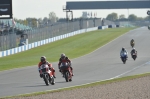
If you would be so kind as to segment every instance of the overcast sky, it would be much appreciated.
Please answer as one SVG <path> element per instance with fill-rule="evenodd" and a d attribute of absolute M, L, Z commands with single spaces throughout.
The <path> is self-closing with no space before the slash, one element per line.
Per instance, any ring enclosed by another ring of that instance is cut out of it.
<path fill-rule="evenodd" d="M 60 18 L 65 18 L 66 15 L 65 14 L 62 9 L 65 4 L 66 6 L 66 1 L 93 1 L 91 0 L 13 0 L 13 14 L 14 18 L 23 19 L 28 18 L 26 17 L 30 17 L 41 18 L 48 17 L 48 14 L 53 11 L 53 12 L 57 13 L 55 14 Z M 124 14 L 127 18 L 128 14 L 128 10 L 126 9 L 123 10 L 119 9 L 115 9 L 117 10 L 87 10 L 73 11 L 74 17 L 79 17 L 81 16 L 83 11 L 86 11 L 92 13 L 90 12 L 95 13 L 97 13 L 97 17 L 105 18 L 107 15 L 113 12 L 118 13 L 118 15 Z M 148 9 L 129 9 L 129 14 L 134 14 L 138 16 L 139 17 L 145 17 L 148 15 L 146 14 Z M 104 0 L 96 0 L 99 1 L 106 1 Z M 112 0 L 106 0 L 109 1 L 114 1 Z"/>

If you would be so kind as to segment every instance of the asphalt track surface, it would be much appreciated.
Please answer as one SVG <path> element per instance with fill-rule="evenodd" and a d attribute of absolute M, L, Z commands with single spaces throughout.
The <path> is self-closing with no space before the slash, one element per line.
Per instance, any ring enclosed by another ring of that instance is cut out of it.
<path fill-rule="evenodd" d="M 0 97 L 17 95 L 35 92 L 50 90 L 61 88 L 78 85 L 84 84 L 97 81 L 109 79 L 113 78 L 126 76 L 150 72 L 150 67 L 149 63 L 150 59 L 150 31 L 146 28 L 148 27 L 143 27 L 131 31 L 123 35 L 109 43 L 91 53 L 75 59 L 72 59 L 72 65 L 74 69 L 74 73 L 75 75 L 72 82 L 65 82 L 65 80 L 62 76 L 58 70 L 57 65 L 57 61 L 56 63 L 52 63 L 54 67 L 56 70 L 56 74 L 55 85 L 46 86 L 42 78 L 39 77 L 39 72 L 38 74 L 37 66 L 34 66 L 6 71 L 0 72 Z M 134 61 L 131 57 L 130 52 L 131 50 L 130 41 L 132 38 L 135 39 L 135 47 L 138 52 L 138 57 L 136 61 Z M 120 51 L 122 47 L 125 47 L 129 53 L 128 57 L 129 57 L 126 64 L 123 64 L 120 58 Z"/>

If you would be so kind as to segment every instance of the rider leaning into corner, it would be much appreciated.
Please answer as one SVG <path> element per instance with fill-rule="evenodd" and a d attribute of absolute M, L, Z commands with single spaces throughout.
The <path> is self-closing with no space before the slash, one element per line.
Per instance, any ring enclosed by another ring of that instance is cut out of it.
<path fill-rule="evenodd" d="M 128 57 L 128 52 L 127 51 L 123 46 L 122 49 L 120 53 L 120 58 L 122 54 L 122 53 L 126 52 L 127 54 L 127 59 Z"/>
<path fill-rule="evenodd" d="M 72 74 L 73 77 L 73 69 L 71 65 L 71 61 L 63 52 L 60 56 L 59 63 L 58 64 L 59 72 L 61 72 L 60 67 L 62 62 L 63 63 L 64 62 L 69 63 L 69 64 Z"/>
<path fill-rule="evenodd" d="M 45 56 L 42 56 L 40 59 L 40 61 L 38 65 L 39 71 L 40 74 L 40 66 L 43 64 L 47 64 L 49 67 L 50 71 L 52 71 L 53 77 L 56 78 L 55 74 L 55 70 L 54 69 L 52 66 L 52 64 L 47 61 Z M 40 75 L 41 79 L 43 76 L 41 73 Z"/>

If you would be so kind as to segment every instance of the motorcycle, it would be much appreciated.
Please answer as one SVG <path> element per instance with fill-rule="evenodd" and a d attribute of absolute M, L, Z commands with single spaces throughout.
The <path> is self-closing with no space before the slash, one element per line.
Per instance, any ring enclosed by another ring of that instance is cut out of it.
<path fill-rule="evenodd" d="M 62 63 L 62 66 L 60 68 L 61 71 L 66 81 L 66 82 L 71 81 L 72 81 L 72 74 L 71 69 L 68 63 Z"/>
<path fill-rule="evenodd" d="M 54 85 L 55 83 L 54 78 L 52 72 L 49 70 L 49 66 L 46 64 L 44 64 L 40 66 L 40 74 L 42 74 L 42 77 L 46 85 L 48 86 L 49 84 Z"/>
<path fill-rule="evenodd" d="M 134 47 L 135 43 L 133 42 L 130 43 L 130 44 L 132 48 Z"/>
<path fill-rule="evenodd" d="M 137 53 L 135 52 L 133 54 L 132 52 L 132 57 L 135 61 L 137 57 Z"/>
<path fill-rule="evenodd" d="M 148 27 L 149 31 L 150 29 L 150 24 Z"/>
<path fill-rule="evenodd" d="M 121 59 L 124 64 L 126 63 L 127 57 L 127 53 L 125 52 L 123 53 L 121 53 Z"/>

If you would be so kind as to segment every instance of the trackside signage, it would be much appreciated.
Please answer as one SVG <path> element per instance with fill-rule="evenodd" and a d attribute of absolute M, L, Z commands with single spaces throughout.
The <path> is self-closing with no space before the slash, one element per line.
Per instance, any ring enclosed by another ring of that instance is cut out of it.
<path fill-rule="evenodd" d="M 0 15 L 9 15 L 10 13 L 10 5 L 0 5 Z"/>
<path fill-rule="evenodd" d="M 11 19 L 12 15 L 12 0 L 0 0 L 0 16 L 7 15 L 11 16 L 10 17 Z"/>

